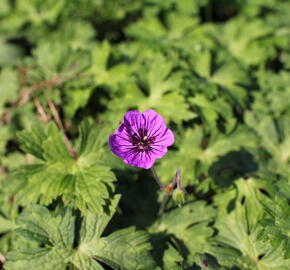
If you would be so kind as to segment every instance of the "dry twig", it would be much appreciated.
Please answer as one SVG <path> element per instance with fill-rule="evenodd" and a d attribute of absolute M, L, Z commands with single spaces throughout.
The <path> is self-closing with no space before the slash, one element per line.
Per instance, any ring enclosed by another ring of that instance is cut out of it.
<path fill-rule="evenodd" d="M 48 105 L 52 113 L 54 120 L 59 128 L 59 129 L 63 131 L 64 138 L 64 142 L 66 146 L 67 150 L 72 157 L 75 158 L 77 157 L 76 152 L 73 148 L 65 132 L 65 130 L 61 120 L 58 112 L 57 109 L 52 101 L 48 101 Z"/>
<path fill-rule="evenodd" d="M 40 121 L 45 122 L 43 123 L 48 123 L 50 120 L 50 115 L 47 115 L 39 100 L 36 97 L 34 100 L 34 103 L 39 114 L 39 117 Z"/>

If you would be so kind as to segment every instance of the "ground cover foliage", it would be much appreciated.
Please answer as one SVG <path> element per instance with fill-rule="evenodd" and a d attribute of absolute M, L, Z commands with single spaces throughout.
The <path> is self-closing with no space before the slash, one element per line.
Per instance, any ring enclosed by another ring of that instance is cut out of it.
<path fill-rule="evenodd" d="M 286 0 L 103 0 L 0 0 L 0 269 L 13 270 L 73 270 L 178 270 L 211 269 L 253 270 L 290 269 L 290 163 L 290 2 Z M 186 195 L 186 202 L 181 208 L 170 198 L 163 204 L 163 196 L 149 171 L 127 165 L 109 151 L 108 137 L 117 127 L 124 114 L 133 109 L 141 111 L 153 109 L 163 116 L 175 136 L 175 142 L 167 154 L 154 165 L 163 185 L 169 184 L 178 168 L 182 171 L 182 182 Z"/>

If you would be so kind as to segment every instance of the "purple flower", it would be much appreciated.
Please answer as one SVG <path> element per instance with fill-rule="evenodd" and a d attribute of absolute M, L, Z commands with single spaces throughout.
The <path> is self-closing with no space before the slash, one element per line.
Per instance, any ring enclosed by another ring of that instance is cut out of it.
<path fill-rule="evenodd" d="M 172 131 L 166 127 L 164 120 L 160 115 L 153 110 L 147 110 L 142 113 L 135 111 L 130 111 L 126 113 L 119 127 L 109 138 L 109 142 L 112 152 L 123 159 L 126 164 L 143 168 L 148 169 L 152 167 L 157 158 L 163 157 L 167 151 L 167 147 L 171 146 L 174 142 L 174 136 Z"/>

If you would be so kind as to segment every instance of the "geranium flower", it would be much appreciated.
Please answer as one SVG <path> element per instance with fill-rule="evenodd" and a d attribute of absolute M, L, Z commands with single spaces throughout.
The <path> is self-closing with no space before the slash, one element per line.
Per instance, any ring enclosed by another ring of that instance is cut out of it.
<path fill-rule="evenodd" d="M 109 142 L 112 152 L 123 159 L 126 164 L 143 168 L 148 169 L 152 167 L 156 159 L 163 157 L 167 151 L 167 147 L 171 146 L 174 142 L 174 136 L 172 131 L 167 128 L 163 118 L 153 110 L 147 110 L 142 113 L 137 111 L 130 111 L 126 113 L 119 127 L 109 138 Z"/>

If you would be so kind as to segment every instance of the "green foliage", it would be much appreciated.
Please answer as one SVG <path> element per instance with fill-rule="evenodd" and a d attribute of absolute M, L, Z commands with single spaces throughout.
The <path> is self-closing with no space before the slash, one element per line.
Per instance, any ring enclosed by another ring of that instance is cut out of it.
<path fill-rule="evenodd" d="M 210 247 L 209 252 L 217 257 L 218 261 L 222 264 L 231 267 L 235 265 L 243 269 L 288 269 L 290 265 L 290 261 L 284 259 L 285 250 L 283 245 L 279 244 L 272 246 L 269 241 L 261 241 L 259 234 L 263 232 L 263 229 L 259 222 L 263 215 L 263 208 L 259 201 L 265 201 L 264 195 L 261 194 L 257 188 L 257 184 L 254 179 L 244 180 L 242 179 L 237 182 L 237 197 L 235 200 L 235 208 L 228 213 L 219 215 L 215 225 L 219 232 L 216 238 L 217 246 Z"/>
<path fill-rule="evenodd" d="M 5 269 L 65 269 L 67 265 L 71 264 L 81 269 L 104 269 L 98 261 L 103 262 L 117 269 L 127 270 L 140 269 L 147 269 L 154 266 L 148 252 L 151 246 L 146 242 L 148 237 L 146 233 L 137 231 L 133 228 L 130 228 L 117 231 L 106 237 L 100 237 L 111 218 L 120 197 L 116 197 L 112 202 L 112 206 L 110 210 L 110 214 L 103 214 L 99 215 L 90 213 L 82 219 L 81 226 L 76 220 L 71 209 L 59 209 L 58 213 L 55 217 L 44 207 L 35 205 L 29 208 L 19 216 L 17 221 L 18 227 L 17 232 L 24 237 L 32 241 L 35 241 L 44 246 L 36 249 L 28 249 L 12 252 L 8 254 L 9 263 L 5 264 Z M 79 233 L 79 239 L 76 238 Z"/>
<path fill-rule="evenodd" d="M 270 240 L 271 244 L 274 248 L 280 246 L 283 251 L 285 259 L 289 259 L 290 254 L 289 251 L 290 244 L 289 233 L 290 226 L 289 219 L 289 208 L 288 204 L 284 201 L 280 199 L 276 198 L 274 205 L 271 200 L 267 200 L 263 201 L 263 205 L 270 217 L 265 218 L 261 223 L 265 230 L 261 234 L 261 238 L 265 240 Z"/>
<path fill-rule="evenodd" d="M 0 107 L 0 113 L 1 115 L 4 111 L 4 107 L 6 103 L 15 101 L 17 98 L 17 92 L 18 86 L 17 73 L 11 69 L 7 68 L 3 69 L 0 75 L 0 85 L 1 93 L 0 91 L 1 96 Z"/>
<path fill-rule="evenodd" d="M 290 2 L 283 0 L 104 0 L 0 0 L 0 269 L 32 269 L 175 270 L 265 270 L 290 268 L 289 214 L 290 184 L 290 34 Z M 118 126 L 125 112 L 132 110 L 142 111 L 152 108 L 163 116 L 168 127 L 174 132 L 175 142 L 164 157 L 156 161 L 155 169 L 164 185 L 171 184 L 177 169 L 181 168 L 183 196 L 178 197 L 175 187 L 167 186 L 167 196 L 159 190 L 150 172 L 126 165 L 109 150 L 108 138 Z M 177 207 L 174 198 L 181 203 L 186 198 L 181 207 Z"/>
<path fill-rule="evenodd" d="M 204 253 L 208 244 L 208 240 L 213 233 L 213 231 L 207 224 L 216 216 L 216 211 L 210 206 L 206 206 L 204 201 L 196 201 L 185 205 L 181 208 L 176 208 L 164 214 L 156 223 L 153 227 L 153 231 L 166 233 L 168 240 L 171 240 L 174 244 L 176 249 L 180 254 L 178 258 L 178 253 L 174 254 L 175 250 L 169 245 L 169 249 L 166 252 L 165 258 L 171 254 L 175 259 L 175 263 L 182 261 L 181 258 L 187 258 L 188 264 L 195 262 L 196 256 L 199 253 Z M 170 262 L 164 261 L 167 266 Z"/>
<path fill-rule="evenodd" d="M 40 125 L 35 127 L 30 131 L 24 131 L 19 134 L 19 139 L 23 150 L 37 158 L 35 164 L 22 167 L 14 172 L 10 181 L 18 184 L 14 188 L 15 198 L 20 204 L 25 205 L 38 202 L 45 205 L 49 204 L 54 200 L 61 196 L 64 204 L 77 207 L 84 211 L 87 209 L 101 213 L 106 204 L 106 200 L 110 198 L 110 190 L 114 189 L 112 183 L 115 179 L 114 175 L 101 159 L 102 152 L 99 148 L 103 138 L 99 135 L 97 130 L 93 124 L 86 120 L 80 127 L 80 136 L 77 143 L 76 150 L 76 158 L 72 157 L 67 150 L 62 134 L 52 122 L 45 127 Z"/>
<path fill-rule="evenodd" d="M 227 136 L 217 131 L 212 131 L 211 137 L 206 142 L 201 127 L 196 126 L 195 130 L 189 129 L 179 137 L 183 139 L 181 139 L 178 152 L 174 151 L 170 152 L 163 160 L 158 171 L 160 175 L 164 177 L 164 181 L 168 181 L 174 173 L 175 167 L 180 167 L 184 173 L 183 174 L 183 180 L 185 184 L 190 183 L 194 183 L 198 181 L 196 173 L 203 174 L 208 174 L 211 165 L 220 157 L 230 152 L 238 150 L 244 147 L 250 148 L 254 146 L 255 138 L 248 129 L 242 130 L 244 129 L 237 130 Z M 193 149 L 189 153 L 188 149 Z M 200 169 L 196 170 L 197 166 Z"/>

